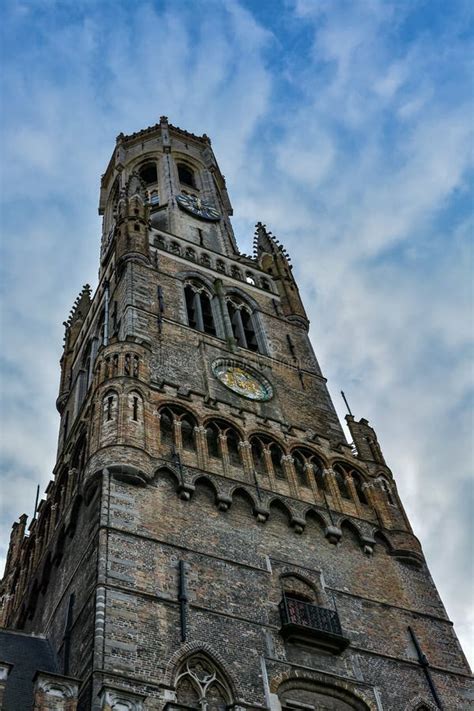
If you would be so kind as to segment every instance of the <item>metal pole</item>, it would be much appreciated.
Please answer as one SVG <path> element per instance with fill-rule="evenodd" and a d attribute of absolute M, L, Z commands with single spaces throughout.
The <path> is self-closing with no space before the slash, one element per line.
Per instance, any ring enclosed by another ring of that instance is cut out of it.
<path fill-rule="evenodd" d="M 418 657 L 419 662 L 422 667 L 433 697 L 438 707 L 442 711 L 444 708 L 440 699 L 429 669 L 429 663 L 426 657 L 421 648 L 415 633 L 413 629 L 408 625 L 408 630 L 415 647 Z"/>
<path fill-rule="evenodd" d="M 36 517 L 36 516 L 38 508 L 38 504 L 40 488 L 40 485 L 37 485 L 36 495 L 34 508 L 33 521 Z"/>
<path fill-rule="evenodd" d="M 341 394 L 347 408 L 349 416 L 353 416 L 352 412 L 351 411 L 347 400 L 345 395 L 343 391 L 341 389 Z"/>
<path fill-rule="evenodd" d="M 181 642 L 186 641 L 187 633 L 187 615 L 186 617 L 188 599 L 187 597 L 186 574 L 184 560 L 179 560 L 179 591 L 178 598 L 180 606 Z"/>
<path fill-rule="evenodd" d="M 178 468 L 179 475 L 180 477 L 180 481 L 181 485 L 184 485 L 184 479 L 182 466 L 180 457 L 179 452 L 175 449 L 177 448 L 173 447 L 171 456 L 173 464 Z"/>

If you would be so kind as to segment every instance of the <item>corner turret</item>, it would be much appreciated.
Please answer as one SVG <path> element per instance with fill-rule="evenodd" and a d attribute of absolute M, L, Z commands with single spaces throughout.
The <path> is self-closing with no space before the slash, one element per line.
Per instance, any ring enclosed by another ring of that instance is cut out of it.
<path fill-rule="evenodd" d="M 70 313 L 68 320 L 64 322 L 65 330 L 63 353 L 60 361 L 61 373 L 59 393 L 56 403 L 57 410 L 61 413 L 70 391 L 72 370 L 71 371 L 73 349 L 75 342 L 90 308 L 92 301 L 91 292 L 91 288 L 89 284 L 85 284 L 75 301 Z"/>
<path fill-rule="evenodd" d="M 254 241 L 254 249 L 255 257 L 261 269 L 272 277 L 277 287 L 281 299 L 281 303 L 284 315 L 290 320 L 300 324 L 307 330 L 309 326 L 309 321 L 301 299 L 297 285 L 292 273 L 292 267 L 289 255 L 284 248 L 263 223 L 257 222 Z"/>

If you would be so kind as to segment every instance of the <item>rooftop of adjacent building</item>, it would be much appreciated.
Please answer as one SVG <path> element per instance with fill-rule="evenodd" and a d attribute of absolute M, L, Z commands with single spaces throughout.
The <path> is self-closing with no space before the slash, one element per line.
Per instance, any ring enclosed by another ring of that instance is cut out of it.
<path fill-rule="evenodd" d="M 8 665 L 10 669 L 6 683 L 2 711 L 18 711 L 32 707 L 33 701 L 33 695 L 34 677 L 38 671 L 57 673 L 58 669 L 57 661 L 49 640 L 42 636 L 29 634 L 7 629 L 0 629 L 0 665 Z"/>

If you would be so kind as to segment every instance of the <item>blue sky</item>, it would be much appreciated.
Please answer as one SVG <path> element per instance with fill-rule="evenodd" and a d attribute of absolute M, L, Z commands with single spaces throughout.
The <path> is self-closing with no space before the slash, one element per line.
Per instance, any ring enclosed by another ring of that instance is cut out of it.
<path fill-rule="evenodd" d="M 11 523 L 22 511 L 31 512 L 37 481 L 44 489 L 54 464 L 58 421 L 54 406 L 58 385 L 63 323 L 83 282 L 97 283 L 100 225 L 97 210 L 99 182 L 119 132 L 129 133 L 154 123 L 165 113 L 174 125 L 210 135 L 233 202 L 235 228 L 242 251 L 250 251 L 255 221 L 263 220 L 289 249 L 312 323 L 312 339 L 340 414 L 344 415 L 338 392 L 345 389 L 355 415 L 367 417 L 375 427 L 415 530 L 420 537 L 434 577 L 466 652 L 472 642 L 472 383 L 472 333 L 473 24 L 472 3 L 463 1 L 279 0 L 136 2 L 88 0 L 3 0 L 1 21 L 2 82 L 1 255 L 2 314 L 0 319 L 3 458 L 2 540 L 5 544 Z"/>

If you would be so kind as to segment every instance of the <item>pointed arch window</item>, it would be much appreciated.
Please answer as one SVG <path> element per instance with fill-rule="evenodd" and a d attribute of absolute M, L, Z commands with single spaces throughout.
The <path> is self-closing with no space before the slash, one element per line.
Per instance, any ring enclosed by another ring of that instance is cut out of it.
<path fill-rule="evenodd" d="M 302 448 L 298 448 L 292 452 L 296 474 L 300 485 L 305 486 L 309 486 L 308 473 L 312 472 L 317 487 L 321 492 L 326 491 L 326 483 L 324 477 L 324 469 L 322 463 L 315 453 L 308 449 Z"/>
<path fill-rule="evenodd" d="M 380 478 L 379 481 L 382 489 L 389 504 L 396 507 L 396 503 L 393 496 L 390 485 L 388 483 L 384 478 Z"/>
<path fill-rule="evenodd" d="M 363 487 L 363 480 L 361 476 L 358 471 L 354 470 L 350 472 L 352 477 L 359 502 L 364 505 L 368 505 L 368 501 Z"/>
<path fill-rule="evenodd" d="M 206 427 L 206 436 L 207 448 L 209 457 L 217 458 L 221 458 L 221 451 L 219 437 L 220 431 L 215 423 L 211 422 Z"/>
<path fill-rule="evenodd" d="M 301 486 L 308 487 L 309 483 L 307 475 L 306 460 L 303 454 L 297 451 L 293 453 L 294 466 L 298 482 Z"/>
<path fill-rule="evenodd" d="M 174 446 L 174 431 L 173 416 L 171 411 L 167 408 L 163 408 L 160 412 L 160 426 L 161 444 L 165 446 Z"/>
<path fill-rule="evenodd" d="M 103 398 L 103 417 L 104 423 L 105 423 L 117 420 L 118 410 L 118 398 L 117 393 L 113 391 L 109 391 Z"/>
<path fill-rule="evenodd" d="M 253 464 L 255 471 L 259 474 L 266 475 L 267 471 L 264 448 L 263 443 L 259 437 L 254 437 L 250 439 L 251 444 L 251 448 Z"/>
<path fill-rule="evenodd" d="M 253 463 L 254 468 L 256 472 L 263 475 L 272 474 L 278 479 L 286 479 L 282 458 L 285 454 L 281 446 L 270 437 L 263 435 L 254 435 L 250 440 Z M 266 450 L 268 453 L 268 458 L 266 455 Z"/>
<path fill-rule="evenodd" d="M 195 654 L 183 663 L 176 677 L 176 695 L 178 704 L 203 711 L 224 711 L 231 705 L 232 697 L 229 687 L 223 675 L 215 664 L 204 654 Z"/>
<path fill-rule="evenodd" d="M 351 498 L 349 491 L 347 487 L 346 478 L 346 474 L 345 469 L 340 465 L 338 464 L 333 467 L 333 469 L 338 487 L 341 497 L 349 501 Z"/>
<path fill-rule="evenodd" d="M 182 446 L 184 450 L 191 451 L 196 451 L 195 432 L 195 421 L 190 415 L 186 414 L 181 417 L 181 436 Z"/>
<path fill-rule="evenodd" d="M 226 432 L 226 439 L 228 455 L 230 464 L 236 466 L 241 466 L 241 462 L 240 449 L 239 445 L 240 443 L 240 439 L 234 429 L 229 428 Z"/>
<path fill-rule="evenodd" d="M 185 295 L 188 323 L 191 328 L 211 335 L 216 336 L 216 331 L 210 295 L 198 282 L 188 282 L 185 287 Z"/>
<path fill-rule="evenodd" d="M 138 172 L 143 182 L 148 186 L 156 184 L 158 180 L 156 164 L 153 162 L 148 162 L 141 166 Z"/>
<path fill-rule="evenodd" d="M 232 328 L 233 335 L 237 343 L 240 347 L 248 349 L 255 352 L 259 352 L 259 345 L 257 340 L 252 311 L 243 301 L 233 298 L 227 300 L 227 305 L 228 313 Z"/>
<path fill-rule="evenodd" d="M 240 449 L 240 444 L 241 438 L 235 429 L 225 421 L 211 421 L 206 427 L 206 438 L 209 457 L 221 459 L 226 448 L 229 464 L 240 467 L 242 464 Z"/>
<path fill-rule="evenodd" d="M 195 428 L 197 424 L 196 420 L 192 414 L 183 408 L 165 406 L 160 411 L 160 424 L 161 442 L 162 446 L 174 447 L 178 446 L 175 433 L 175 423 L 179 423 L 181 430 L 181 446 L 183 450 L 194 452 L 196 451 Z"/>
<path fill-rule="evenodd" d="M 282 459 L 284 455 L 283 451 L 277 443 L 273 442 L 269 446 L 269 450 L 271 459 L 274 476 L 278 479 L 286 479 L 283 463 Z"/>
<path fill-rule="evenodd" d="M 180 183 L 189 187 L 196 189 L 196 185 L 195 176 L 193 170 L 187 165 L 182 163 L 178 163 L 178 175 Z"/>

